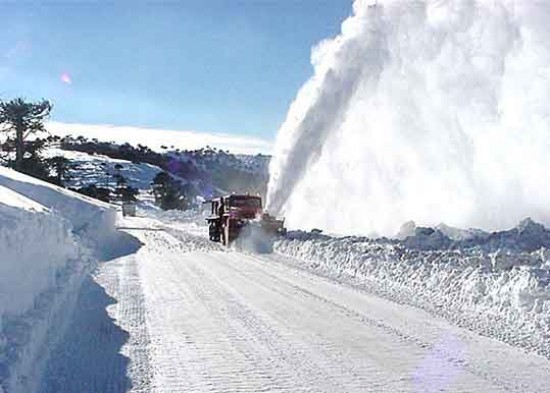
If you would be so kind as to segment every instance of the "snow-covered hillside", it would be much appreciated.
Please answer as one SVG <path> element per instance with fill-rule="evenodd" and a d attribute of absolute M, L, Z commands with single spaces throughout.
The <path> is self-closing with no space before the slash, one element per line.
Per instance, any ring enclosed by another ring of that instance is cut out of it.
<path fill-rule="evenodd" d="M 99 258 L 116 248 L 115 213 L 110 206 L 37 180 L 0 166 L 0 382 L 0 391 L 15 392 L 31 392 L 35 390 L 49 349 L 63 331 L 64 322 L 71 311 L 80 283 Z"/>
<path fill-rule="evenodd" d="M 49 148 L 44 151 L 44 155 L 47 157 L 61 156 L 71 161 L 73 168 L 69 171 L 70 177 L 67 183 L 67 187 L 84 187 L 92 184 L 104 186 L 110 185 L 114 185 L 113 175 L 118 172 L 127 180 L 130 186 L 145 190 L 150 189 L 153 178 L 162 170 L 156 166 L 144 163 L 133 163 L 130 161 L 112 158 L 102 155 L 92 155 L 84 152 L 65 150 L 57 148 Z M 115 168 L 118 164 L 121 168 L 119 169 Z"/>
<path fill-rule="evenodd" d="M 268 167 L 271 156 L 259 154 L 255 155 L 235 154 L 215 148 L 203 148 L 196 150 L 183 150 L 166 148 L 156 151 L 142 145 L 134 146 L 128 143 L 120 145 L 112 142 L 89 140 L 82 137 L 68 136 L 59 141 L 62 152 L 57 149 L 53 149 L 53 155 L 58 153 L 68 158 L 74 157 L 77 161 L 82 160 L 95 162 L 97 167 L 97 161 L 89 157 L 97 157 L 101 160 L 123 160 L 136 166 L 136 172 L 149 173 L 151 169 L 158 168 L 169 173 L 186 185 L 186 193 L 205 198 L 209 198 L 216 195 L 234 192 L 240 193 L 245 192 L 265 194 L 268 180 Z M 89 156 L 77 156 L 78 152 L 87 153 Z M 141 167 L 145 163 L 150 164 L 148 168 Z M 94 172 L 105 173 L 101 169 Z"/>

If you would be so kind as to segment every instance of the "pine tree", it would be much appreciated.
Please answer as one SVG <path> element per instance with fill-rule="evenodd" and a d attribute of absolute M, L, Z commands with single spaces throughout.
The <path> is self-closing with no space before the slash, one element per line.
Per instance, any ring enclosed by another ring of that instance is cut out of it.
<path fill-rule="evenodd" d="M 13 138 L 15 142 L 15 149 L 16 153 L 15 166 L 15 170 L 21 170 L 23 166 L 23 162 L 26 150 L 25 143 L 29 135 L 45 131 L 44 121 L 49 115 L 52 108 L 52 104 L 46 100 L 34 103 L 25 101 L 21 98 L 17 98 L 7 102 L 0 102 L 0 131 L 7 133 L 9 138 Z"/>

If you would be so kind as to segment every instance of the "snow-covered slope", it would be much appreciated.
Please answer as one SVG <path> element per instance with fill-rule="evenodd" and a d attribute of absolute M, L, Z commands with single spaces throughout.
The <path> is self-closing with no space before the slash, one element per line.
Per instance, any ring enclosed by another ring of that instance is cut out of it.
<path fill-rule="evenodd" d="M 149 189 L 154 178 L 162 169 L 155 166 L 144 163 L 133 163 L 129 161 L 111 158 L 103 155 L 93 155 L 83 152 L 66 150 L 55 148 L 49 148 L 44 151 L 46 157 L 62 156 L 69 159 L 74 166 L 70 171 L 71 179 L 69 179 L 67 186 L 72 187 L 81 187 L 93 184 L 100 186 L 114 185 L 113 174 L 120 173 L 128 182 L 130 186 L 144 190 Z M 118 170 L 114 167 L 118 164 L 122 168 Z"/>
<path fill-rule="evenodd" d="M 88 172 L 90 167 L 95 167 L 92 171 L 101 175 L 92 176 L 99 185 L 104 184 L 106 180 L 105 174 L 114 172 L 98 166 L 97 160 L 102 167 L 110 162 L 123 163 L 135 168 L 139 178 L 157 168 L 164 170 L 185 185 L 187 196 L 198 196 L 209 198 L 216 195 L 234 192 L 240 193 L 245 192 L 265 194 L 268 178 L 268 165 L 271 157 L 262 154 L 254 155 L 235 154 L 214 148 L 209 148 L 194 150 L 173 150 L 164 149 L 161 153 L 144 146 L 135 147 L 128 144 L 118 145 L 112 142 L 102 142 L 95 140 L 90 141 L 80 137 L 66 137 L 59 142 L 59 146 L 62 150 L 49 148 L 48 155 L 56 154 L 86 162 L 82 167 Z M 144 182 L 140 188 L 148 187 L 150 182 Z M 75 170 L 75 177 L 84 177 L 77 175 L 81 172 Z M 152 180 L 154 174 L 144 177 Z M 136 163 L 149 163 L 148 167 Z M 88 153 L 80 156 L 75 152 Z M 125 173 L 120 173 L 126 177 Z"/>
<path fill-rule="evenodd" d="M 34 179 L 6 168 L 0 168 L 0 389 L 9 392 L 32 392 L 38 382 L 42 367 L 47 358 L 49 348 L 63 330 L 64 318 L 70 314 L 76 293 L 84 276 L 93 266 L 99 255 L 111 247 L 115 232 L 114 227 L 115 213 L 110 206 Z"/>

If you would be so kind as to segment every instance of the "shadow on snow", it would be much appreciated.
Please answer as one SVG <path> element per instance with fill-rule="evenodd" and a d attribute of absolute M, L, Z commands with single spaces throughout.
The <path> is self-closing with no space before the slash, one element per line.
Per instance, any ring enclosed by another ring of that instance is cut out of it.
<path fill-rule="evenodd" d="M 129 391 L 131 383 L 127 375 L 127 369 L 130 359 L 120 353 L 122 347 L 128 340 L 129 334 L 118 326 L 112 318 L 107 314 L 107 307 L 116 303 L 116 299 L 108 295 L 103 287 L 97 283 L 91 275 L 87 275 L 77 295 L 76 304 L 66 331 L 58 344 L 52 351 L 42 379 L 40 392 L 44 393 L 65 392 L 109 392 L 116 393 Z M 135 238 L 128 234 L 118 231 L 112 246 L 107 247 L 101 252 L 104 263 L 109 263 L 116 259 L 136 252 L 141 247 L 141 243 Z"/>

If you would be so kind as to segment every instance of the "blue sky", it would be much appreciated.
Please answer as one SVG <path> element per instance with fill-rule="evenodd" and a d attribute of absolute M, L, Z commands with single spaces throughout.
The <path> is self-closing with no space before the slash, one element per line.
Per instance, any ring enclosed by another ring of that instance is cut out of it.
<path fill-rule="evenodd" d="M 0 98 L 19 96 L 50 99 L 55 105 L 53 117 L 54 121 L 87 124 L 107 124 L 226 133 L 273 139 L 297 91 L 311 74 L 310 48 L 319 41 L 338 34 L 341 22 L 351 13 L 351 0 L 185 0 L 131 4 L 127 2 L 80 2 L 0 3 L 0 14 L 4 16 L 0 25 Z"/>

